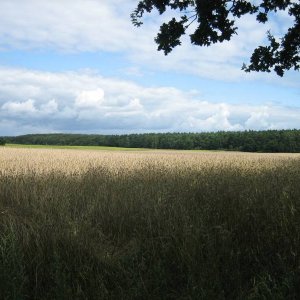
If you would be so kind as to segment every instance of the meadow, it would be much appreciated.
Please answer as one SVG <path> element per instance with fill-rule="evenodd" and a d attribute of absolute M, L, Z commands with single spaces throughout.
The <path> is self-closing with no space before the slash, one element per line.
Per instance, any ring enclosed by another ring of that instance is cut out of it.
<path fill-rule="evenodd" d="M 60 149 L 0 147 L 0 299 L 233 299 L 300 299 L 300 154 L 261 154 L 233 152 L 121 151 L 108 151 Z"/>
<path fill-rule="evenodd" d="M 94 150 L 117 151 L 147 151 L 147 149 L 143 148 L 131 148 L 121 147 L 101 146 L 78 146 L 58 145 L 50 145 L 52 146 L 46 145 L 34 145 L 28 144 L 30 145 L 18 144 L 6 144 L 6 147 L 15 148 L 21 148 L 40 149 L 50 149 L 48 148 L 55 149 L 62 149 L 81 150 L 89 150 L 87 151 Z"/>

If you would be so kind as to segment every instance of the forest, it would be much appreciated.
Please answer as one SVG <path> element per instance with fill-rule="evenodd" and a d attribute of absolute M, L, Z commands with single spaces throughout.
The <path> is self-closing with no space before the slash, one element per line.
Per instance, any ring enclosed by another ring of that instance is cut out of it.
<path fill-rule="evenodd" d="M 10 137 L 1 137 L 5 143 L 16 144 L 46 145 L 106 146 L 136 148 L 165 149 L 192 150 L 222 150 L 252 152 L 284 152 L 295 153 L 300 152 L 300 130 L 292 129 L 294 130 L 278 130 L 256 131 L 245 131 L 227 132 L 223 131 L 215 132 L 187 133 L 154 133 L 132 134 L 117 135 L 75 134 L 65 134 L 61 133 L 53 134 L 33 134 Z"/>

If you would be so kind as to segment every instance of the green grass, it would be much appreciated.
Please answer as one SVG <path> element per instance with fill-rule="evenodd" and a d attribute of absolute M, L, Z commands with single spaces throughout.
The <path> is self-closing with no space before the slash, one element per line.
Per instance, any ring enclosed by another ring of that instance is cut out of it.
<path fill-rule="evenodd" d="M 247 172 L 226 164 L 215 169 L 212 165 L 199 170 L 190 168 L 170 169 L 155 165 L 147 166 L 130 173 L 123 170 L 113 176 L 104 168 L 98 167 L 78 176 L 70 176 L 56 173 L 45 175 L 30 172 L 26 175 L 2 176 L 0 182 L 0 297 L 5 300 L 44 299 L 192 299 L 223 300 L 300 299 L 300 160 L 293 159 L 279 163 L 275 161 L 273 167 L 254 172 Z"/>
<path fill-rule="evenodd" d="M 6 144 L 5 147 L 16 148 L 22 148 L 43 149 L 61 149 L 82 150 L 87 150 L 118 151 L 166 151 L 187 152 L 191 152 L 189 153 L 198 152 L 224 152 L 221 150 L 183 150 L 165 149 L 161 149 L 139 148 L 130 148 L 120 147 L 98 146 L 70 146 L 48 145 L 37 145 L 17 144 Z M 239 152 L 237 151 L 230 151 L 233 152 Z"/>
<path fill-rule="evenodd" d="M 65 149 L 84 150 L 96 150 L 115 151 L 146 151 L 151 149 L 139 148 L 130 148 L 118 147 L 98 146 L 68 146 L 48 145 L 35 145 L 15 144 L 6 144 L 5 147 L 18 148 L 24 148 L 43 149 Z"/>

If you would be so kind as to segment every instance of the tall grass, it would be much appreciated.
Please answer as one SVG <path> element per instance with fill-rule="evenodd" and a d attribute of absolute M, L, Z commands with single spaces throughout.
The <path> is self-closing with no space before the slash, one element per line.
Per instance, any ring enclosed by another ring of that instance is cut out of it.
<path fill-rule="evenodd" d="M 282 155 L 203 153 L 199 154 L 169 153 L 105 153 L 64 150 L 18 149 L 0 149 L 0 299 L 273 299 L 299 299 L 300 292 L 300 155 Z"/>

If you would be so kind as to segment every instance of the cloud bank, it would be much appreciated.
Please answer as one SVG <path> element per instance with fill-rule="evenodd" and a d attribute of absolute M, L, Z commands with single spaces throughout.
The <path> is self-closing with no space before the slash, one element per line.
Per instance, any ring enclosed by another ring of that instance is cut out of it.
<path fill-rule="evenodd" d="M 64 132 L 109 133 L 154 132 L 184 132 L 231 130 L 262 129 L 300 128 L 300 108 L 280 106 L 270 103 L 261 103 L 261 105 L 213 103 L 207 101 L 194 91 L 187 92 L 173 87 L 144 87 L 133 82 L 104 77 L 97 73 L 91 71 L 79 72 L 65 72 L 57 73 L 32 71 L 24 69 L 0 68 L 1 85 L 0 90 L 0 135 L 8 135 L 23 134 L 31 132 Z"/>

